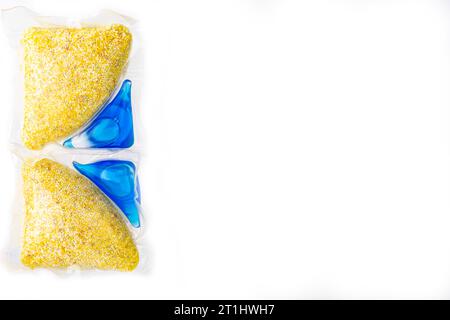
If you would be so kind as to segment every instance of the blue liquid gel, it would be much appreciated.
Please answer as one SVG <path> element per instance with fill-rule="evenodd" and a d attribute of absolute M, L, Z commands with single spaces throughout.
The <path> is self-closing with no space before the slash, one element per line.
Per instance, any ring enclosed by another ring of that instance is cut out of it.
<path fill-rule="evenodd" d="M 140 226 L 139 210 L 140 198 L 140 192 L 138 178 L 137 178 L 135 165 L 131 161 L 113 160 L 107 160 L 88 164 L 81 164 L 77 162 L 72 162 L 75 169 L 90 180 L 104 192 L 122 211 L 134 227 L 139 228 Z"/>
<path fill-rule="evenodd" d="M 132 117 L 131 98 L 131 80 L 125 80 L 122 85 L 119 91 L 113 100 L 105 106 L 103 110 L 92 120 L 84 130 L 64 142 L 63 145 L 68 148 L 129 148 L 134 144 L 133 121 Z"/>

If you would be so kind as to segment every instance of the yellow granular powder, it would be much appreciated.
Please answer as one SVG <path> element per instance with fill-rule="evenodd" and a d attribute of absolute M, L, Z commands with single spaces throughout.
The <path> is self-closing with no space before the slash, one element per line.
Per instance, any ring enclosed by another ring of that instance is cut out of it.
<path fill-rule="evenodd" d="M 22 41 L 24 52 L 24 121 L 22 131 L 22 139 L 25 146 L 31 149 L 40 149 L 46 144 L 67 137 L 81 127 L 93 116 L 112 94 L 126 65 L 131 47 L 132 37 L 128 29 L 122 25 L 113 25 L 106 27 L 64 28 L 60 27 L 48 28 L 31 27 L 25 31 Z"/>
<path fill-rule="evenodd" d="M 122 219 L 118 210 L 104 194 L 85 177 L 70 169 L 56 162 L 46 159 L 39 160 L 27 160 L 24 164 L 22 170 L 24 184 L 25 214 L 21 259 L 23 264 L 31 268 L 63 268 L 73 266 L 91 269 L 130 271 L 136 268 L 139 261 L 139 255 L 128 228 Z"/>

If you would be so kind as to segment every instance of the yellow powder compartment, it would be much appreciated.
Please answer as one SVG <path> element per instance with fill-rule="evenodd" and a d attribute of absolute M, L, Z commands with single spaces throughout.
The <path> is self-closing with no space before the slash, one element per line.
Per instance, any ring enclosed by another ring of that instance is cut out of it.
<path fill-rule="evenodd" d="M 31 268 L 65 268 L 73 266 L 90 269 L 129 271 L 135 270 L 139 262 L 139 254 L 130 232 L 119 211 L 103 193 L 85 177 L 57 162 L 47 159 L 27 160 L 23 165 L 22 172 L 24 185 L 25 213 L 21 256 L 21 260 L 24 265 Z"/>
<path fill-rule="evenodd" d="M 112 94 L 127 63 L 132 41 L 132 36 L 130 32 L 125 26 L 118 24 L 105 27 L 93 27 L 73 28 L 59 27 L 49 28 L 33 27 L 26 30 L 23 36 L 22 41 L 24 52 L 23 64 L 24 72 L 24 114 L 22 132 L 22 141 L 27 148 L 35 150 L 40 149 L 48 143 L 57 141 L 70 135 L 79 129 L 92 118 Z"/>

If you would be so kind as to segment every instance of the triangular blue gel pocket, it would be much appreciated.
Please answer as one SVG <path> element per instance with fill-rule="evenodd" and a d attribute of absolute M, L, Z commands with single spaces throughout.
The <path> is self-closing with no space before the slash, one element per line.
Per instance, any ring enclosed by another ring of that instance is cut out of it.
<path fill-rule="evenodd" d="M 132 162 L 120 160 L 106 160 L 98 162 L 86 164 L 81 164 L 77 162 L 72 162 L 75 169 L 85 176 L 101 189 L 105 195 L 109 197 L 122 211 L 134 227 L 140 227 L 139 209 L 140 199 L 140 195 L 139 184 L 136 172 L 136 167 Z"/>
<path fill-rule="evenodd" d="M 133 121 L 131 103 L 131 80 L 125 80 L 115 98 L 105 106 L 83 130 L 64 142 L 63 145 L 68 148 L 129 148 L 134 144 Z"/>

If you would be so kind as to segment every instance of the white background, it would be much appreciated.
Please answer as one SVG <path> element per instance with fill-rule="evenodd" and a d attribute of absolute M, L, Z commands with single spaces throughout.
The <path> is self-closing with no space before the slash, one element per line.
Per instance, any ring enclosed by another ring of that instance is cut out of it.
<path fill-rule="evenodd" d="M 19 273 L 0 268 L 0 298 L 450 298 L 450 1 L 372 0 L 297 1 L 277 0 L 56 1 L 0 1 L 3 7 L 22 2 L 44 15 L 91 15 L 103 8 L 115 9 L 138 19 L 145 47 L 144 92 L 140 107 L 145 129 L 145 154 L 140 172 L 149 234 L 151 269 L 148 274 L 126 274 L 63 278 L 51 273 Z M 2 32 L 0 36 L 0 242 L 4 248 L 8 236 L 14 187 L 13 163 L 8 148 L 14 55 Z"/>

